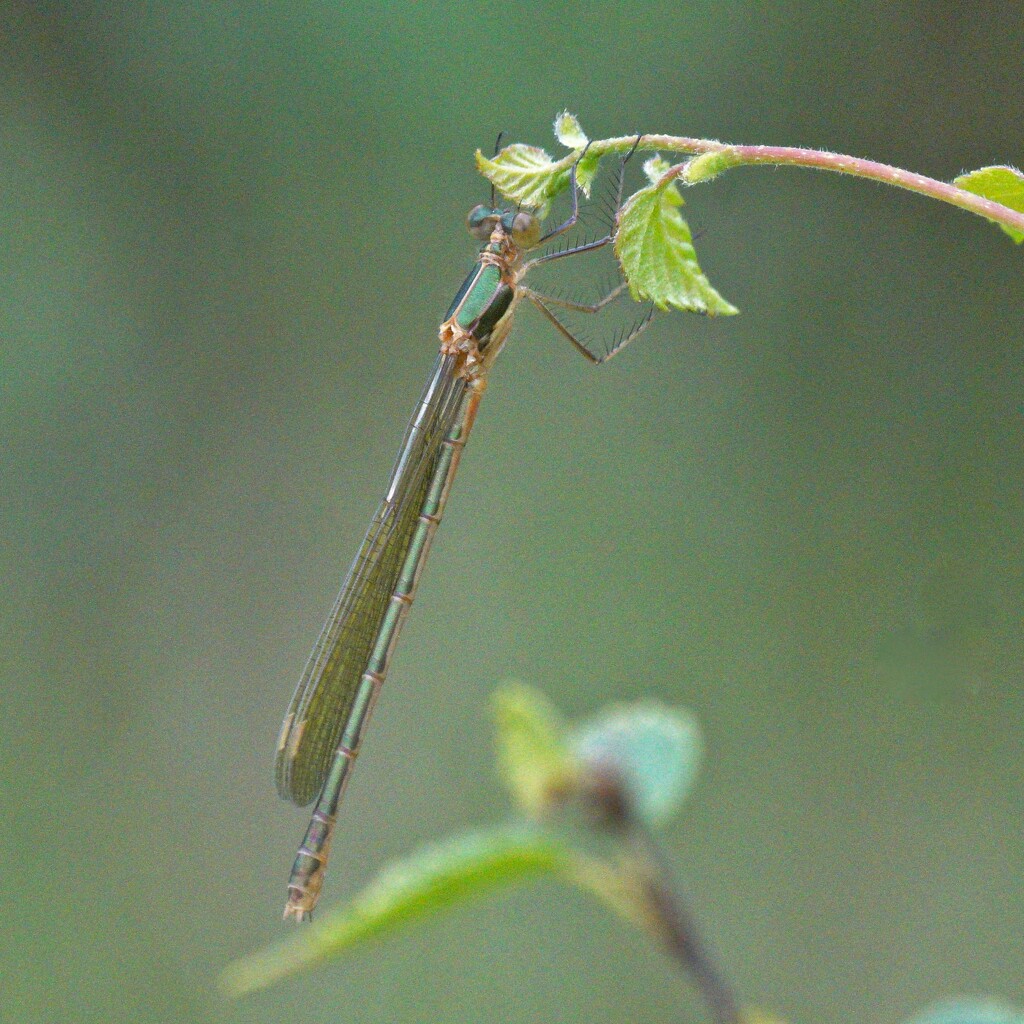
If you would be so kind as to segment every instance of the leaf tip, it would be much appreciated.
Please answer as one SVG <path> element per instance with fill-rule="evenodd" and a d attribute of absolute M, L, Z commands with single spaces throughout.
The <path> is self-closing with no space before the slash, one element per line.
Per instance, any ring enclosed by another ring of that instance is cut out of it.
<path fill-rule="evenodd" d="M 588 139 L 575 115 L 567 110 L 564 110 L 556 116 L 554 123 L 554 133 L 558 142 L 570 149 L 579 149 L 587 145 Z"/>
<path fill-rule="evenodd" d="M 475 152 L 474 157 L 475 165 L 478 171 L 486 176 L 491 169 L 495 166 L 494 160 L 484 155 L 482 151 L 478 148 Z"/>

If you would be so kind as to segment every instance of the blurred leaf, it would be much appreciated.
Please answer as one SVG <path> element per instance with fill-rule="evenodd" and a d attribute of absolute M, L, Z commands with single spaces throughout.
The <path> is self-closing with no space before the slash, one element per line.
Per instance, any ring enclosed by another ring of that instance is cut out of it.
<path fill-rule="evenodd" d="M 564 146 L 570 149 L 580 149 L 587 145 L 588 139 L 575 116 L 566 110 L 557 116 L 554 123 L 554 130 L 557 140 Z"/>
<path fill-rule="evenodd" d="M 221 977 L 222 990 L 233 997 L 264 988 L 279 980 L 338 956 L 353 946 L 502 885 L 508 885 L 531 877 L 554 873 L 575 879 L 574 858 L 569 848 L 540 831 L 518 826 L 465 835 L 430 847 L 385 869 L 350 905 L 325 916 L 322 921 L 293 932 L 291 939 L 230 964 Z"/>
<path fill-rule="evenodd" d="M 676 813 L 690 790 L 699 770 L 703 746 L 699 726 L 689 714 L 651 702 L 611 709 L 578 729 L 572 742 L 581 761 L 598 766 L 611 764 L 620 772 L 633 797 L 635 810 L 649 826 L 662 824 Z"/>
<path fill-rule="evenodd" d="M 782 1019 L 773 1015 L 767 1014 L 755 1008 L 746 1008 L 741 1011 L 740 1018 L 741 1024 L 786 1024 Z"/>
<path fill-rule="evenodd" d="M 952 182 L 958 187 L 998 203 L 1016 211 L 1024 213 L 1024 174 L 1016 168 L 996 165 L 979 169 L 957 177 Z M 1002 224 L 998 224 L 1017 244 L 1024 242 L 1024 232 Z"/>
<path fill-rule="evenodd" d="M 567 187 L 569 171 L 558 166 L 544 150 L 537 147 L 517 143 L 504 148 L 492 159 L 485 157 L 478 149 L 476 153 L 477 168 L 498 190 L 506 198 L 536 210 L 540 217 L 546 216 L 552 200 Z"/>
<path fill-rule="evenodd" d="M 563 797 L 575 787 L 579 768 L 568 743 L 566 726 L 557 710 L 539 690 L 519 683 L 509 683 L 500 687 L 493 696 L 494 715 L 497 731 L 498 760 L 503 777 L 519 807 L 530 817 L 537 818 L 549 810 L 553 802 Z"/>
<path fill-rule="evenodd" d="M 908 1024 L 1024 1024 L 1024 1015 L 1003 1002 L 984 998 L 960 997 L 936 1004 L 911 1020 Z"/>
<path fill-rule="evenodd" d="M 645 162 L 644 169 L 653 184 L 636 192 L 624 205 L 620 213 L 615 242 L 615 250 L 634 299 L 638 301 L 651 300 L 660 309 L 674 308 L 713 314 L 735 314 L 738 310 L 721 297 L 701 272 L 692 243 L 690 229 L 676 209 L 684 203 L 674 180 L 665 176 L 668 164 L 656 159 Z"/>
<path fill-rule="evenodd" d="M 651 903 L 642 878 L 631 867 L 628 861 L 612 862 L 589 856 L 578 850 L 573 850 L 571 858 L 566 860 L 564 870 L 567 880 L 595 897 L 609 909 L 633 926 L 650 935 L 660 942 L 664 938 L 663 925 Z"/>

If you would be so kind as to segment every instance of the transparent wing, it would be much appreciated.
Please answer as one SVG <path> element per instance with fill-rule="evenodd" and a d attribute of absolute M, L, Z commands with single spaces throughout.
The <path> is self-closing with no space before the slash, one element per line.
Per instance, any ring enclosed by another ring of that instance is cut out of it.
<path fill-rule="evenodd" d="M 454 375 L 454 358 L 440 354 L 407 430 L 393 470 L 386 497 L 379 508 L 344 581 L 333 608 L 306 664 L 281 728 L 275 767 L 276 783 L 280 796 L 305 806 L 318 795 L 334 751 L 349 716 L 357 690 L 407 554 L 444 440 L 459 414 L 466 391 L 465 381 Z"/>

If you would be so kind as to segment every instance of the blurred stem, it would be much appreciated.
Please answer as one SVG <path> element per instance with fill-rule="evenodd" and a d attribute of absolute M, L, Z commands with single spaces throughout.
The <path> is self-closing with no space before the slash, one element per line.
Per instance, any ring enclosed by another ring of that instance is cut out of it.
<path fill-rule="evenodd" d="M 625 870 L 636 884 L 629 887 L 638 893 L 643 903 L 641 917 L 697 985 L 709 1007 L 715 1024 L 741 1024 L 742 1019 L 736 998 L 700 937 L 695 920 L 651 834 L 635 811 L 629 790 L 611 765 L 591 766 L 590 797 L 600 812 L 602 823 L 619 834 L 629 852 Z"/>
<path fill-rule="evenodd" d="M 948 203 L 1019 231 L 1024 231 L 1024 214 L 951 184 L 890 165 L 842 154 L 799 147 L 744 145 L 732 145 L 713 140 L 653 134 L 641 136 L 640 149 L 692 154 L 694 159 L 674 166 L 666 172 L 665 178 L 679 178 L 685 183 L 694 184 L 708 179 L 731 167 L 749 165 L 799 166 L 847 174 L 892 185 Z M 636 142 L 636 135 L 590 142 L 588 153 L 597 156 L 607 153 L 628 151 Z M 565 158 L 567 168 L 579 155 L 575 151 Z"/>
<path fill-rule="evenodd" d="M 740 1024 L 741 1018 L 737 1002 L 730 988 L 700 939 L 695 921 L 682 895 L 672 883 L 665 866 L 650 843 L 648 836 L 644 838 L 645 849 L 638 851 L 639 871 L 643 888 L 654 917 L 659 924 L 665 946 L 691 976 L 707 1002 L 716 1024 Z"/>

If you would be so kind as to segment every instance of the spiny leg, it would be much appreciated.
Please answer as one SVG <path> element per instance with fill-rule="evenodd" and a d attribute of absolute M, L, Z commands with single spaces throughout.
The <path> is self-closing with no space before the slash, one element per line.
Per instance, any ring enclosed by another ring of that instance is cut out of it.
<path fill-rule="evenodd" d="M 621 208 L 626 164 L 634 154 L 642 141 L 643 135 L 639 134 L 630 150 L 621 160 L 612 220 L 612 230 L 602 238 L 538 257 L 528 262 L 522 269 L 523 273 L 543 263 L 568 256 L 598 249 L 609 243 L 614 237 L 615 220 Z M 579 208 L 576 180 L 577 167 L 589 147 L 589 143 L 572 168 L 571 181 L 572 210 L 569 218 L 542 238 L 538 244 L 542 244 L 572 228 L 578 220 Z"/>
<path fill-rule="evenodd" d="M 567 220 L 547 233 L 538 241 L 537 246 L 542 245 L 557 236 L 569 230 L 576 224 L 579 214 L 579 208 L 577 182 L 577 167 L 586 155 L 591 143 L 588 141 L 582 152 L 571 168 L 570 178 L 571 211 Z"/>
<path fill-rule="evenodd" d="M 522 292 L 542 314 L 573 346 L 581 354 L 593 365 L 599 365 L 608 361 L 621 351 L 646 329 L 652 321 L 654 310 L 653 303 L 644 315 L 629 331 L 624 333 L 603 355 L 598 355 L 575 336 L 558 318 L 546 304 L 549 300 L 528 289 L 523 288 Z M 578 307 L 585 311 L 596 311 L 619 294 L 623 284 L 593 307 Z M 576 304 L 560 303 L 572 308 L 577 308 Z"/>
<path fill-rule="evenodd" d="M 600 311 L 620 296 L 627 289 L 627 281 L 621 281 L 615 286 L 608 293 L 596 302 L 591 304 L 580 303 L 553 296 L 545 295 L 520 285 L 520 291 L 532 300 L 538 300 L 548 305 L 554 305 L 577 312 L 590 313 L 596 313 Z"/>
<path fill-rule="evenodd" d="M 634 340 L 652 323 L 655 311 L 655 307 L 652 302 L 642 316 L 628 331 L 623 331 L 620 337 L 612 345 L 599 361 L 603 363 L 608 361 L 621 351 Z"/>
<path fill-rule="evenodd" d="M 619 297 L 626 289 L 628 283 L 621 281 L 599 300 L 592 304 L 580 303 L 540 294 L 524 286 L 520 286 L 522 294 L 529 299 L 542 314 L 588 361 L 595 365 L 608 361 L 637 337 L 650 324 L 654 311 L 653 306 L 627 331 L 622 334 L 604 354 L 599 355 L 580 340 L 555 314 L 549 306 L 554 305 L 577 312 L 597 313 Z M 621 209 L 626 165 L 640 145 L 644 135 L 639 134 L 630 149 L 621 160 L 611 213 L 612 231 L 602 238 L 554 253 L 547 254 L 529 262 L 522 268 L 522 273 L 541 263 L 566 256 L 597 249 L 607 244 L 614 236 L 615 219 Z M 576 170 L 590 143 L 572 168 L 572 211 L 568 220 L 546 236 L 544 241 L 571 228 L 578 219 L 578 196 L 576 186 Z"/>

